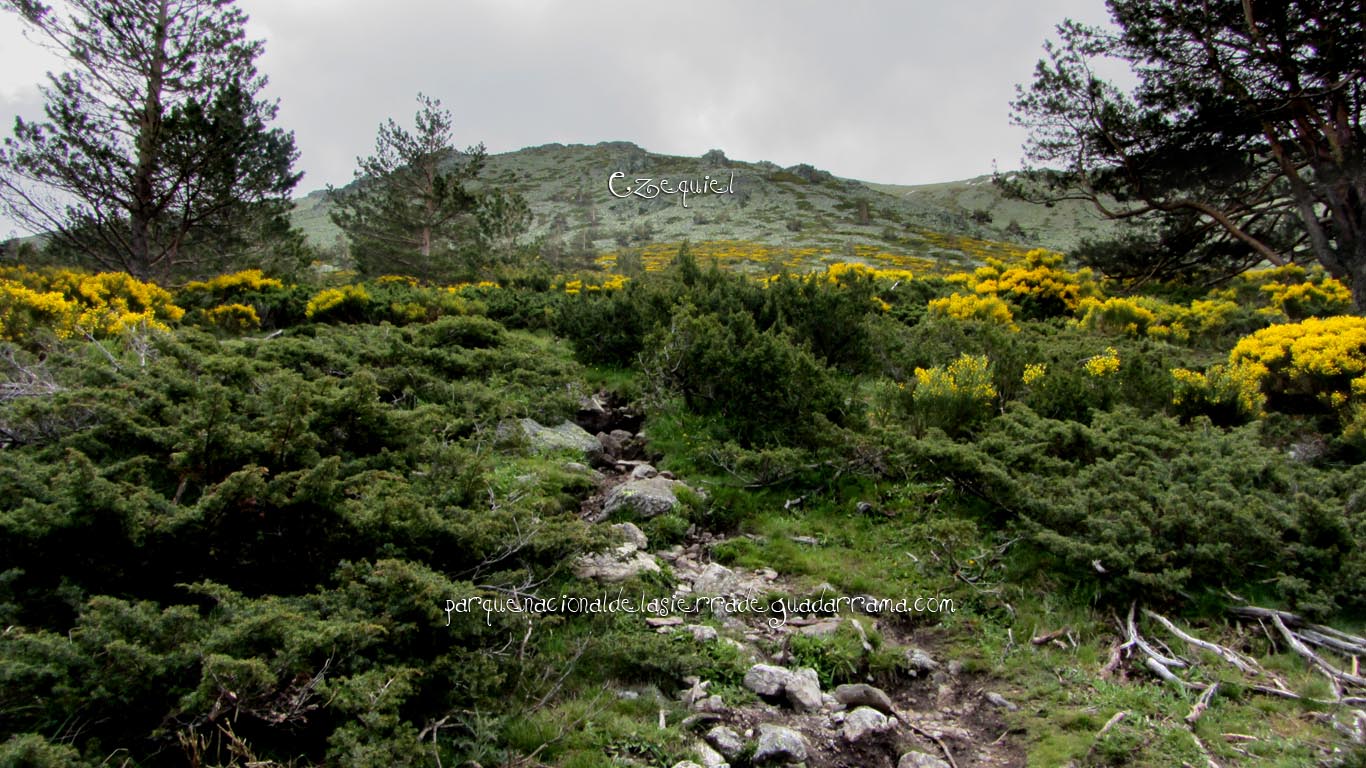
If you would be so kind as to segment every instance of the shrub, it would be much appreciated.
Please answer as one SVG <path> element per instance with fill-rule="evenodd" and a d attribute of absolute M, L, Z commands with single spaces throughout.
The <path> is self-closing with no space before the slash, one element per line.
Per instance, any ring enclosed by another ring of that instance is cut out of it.
<path fill-rule="evenodd" d="M 337 288 L 328 288 L 316 293 L 308 302 L 304 313 L 308 319 L 321 322 L 329 321 L 354 322 L 360 321 L 370 302 L 370 295 L 362 285 L 348 285 Z"/>
<path fill-rule="evenodd" d="M 950 296 L 932 300 L 927 304 L 928 311 L 932 314 L 963 320 L 974 320 L 998 324 L 1008 328 L 1013 331 L 1017 331 L 1018 327 L 1014 322 L 1013 315 L 1008 304 L 998 297 L 973 294 L 965 295 L 955 293 Z"/>

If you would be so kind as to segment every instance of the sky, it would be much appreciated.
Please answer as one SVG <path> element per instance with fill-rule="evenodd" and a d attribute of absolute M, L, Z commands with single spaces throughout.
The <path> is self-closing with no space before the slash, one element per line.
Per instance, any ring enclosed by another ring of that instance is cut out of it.
<path fill-rule="evenodd" d="M 1107 20 L 1102 0 L 695 0 L 663 3 L 626 0 L 238 0 L 250 17 L 248 34 L 267 43 L 257 67 L 270 78 L 266 95 L 279 101 L 278 125 L 294 132 L 304 178 L 296 193 L 351 182 L 358 157 L 373 152 L 377 125 L 391 117 L 410 127 L 418 92 L 440 99 L 453 116 L 457 146 L 483 143 L 491 154 L 555 142 L 568 144 L 626 140 L 658 153 L 695 156 L 719 148 L 734 160 L 806 163 L 841 176 L 885 183 L 918 184 L 961 179 L 1020 166 L 1024 133 L 1008 121 L 1015 85 L 1027 82 L 1055 25 L 1066 18 L 1097 24 Z M 64 64 L 25 37 L 18 17 L 0 11 L 0 138 L 11 135 L 15 115 L 42 119 L 42 97 L 37 87 Z M 0 220 L 0 239 L 12 228 Z"/>

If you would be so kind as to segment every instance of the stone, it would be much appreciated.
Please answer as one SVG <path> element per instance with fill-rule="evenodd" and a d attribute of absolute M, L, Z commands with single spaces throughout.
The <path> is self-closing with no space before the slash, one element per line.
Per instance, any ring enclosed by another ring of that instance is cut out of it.
<path fill-rule="evenodd" d="M 894 705 L 888 694 L 879 688 L 866 684 L 859 683 L 839 685 L 835 689 L 834 698 L 847 707 L 870 707 L 886 715 L 893 715 L 895 711 Z"/>
<path fill-rule="evenodd" d="M 743 751 L 745 747 L 745 741 L 735 730 L 723 725 L 718 725 L 707 731 L 703 738 L 707 743 L 728 760 L 736 759 Z"/>
<path fill-rule="evenodd" d="M 693 590 L 699 594 L 720 595 L 727 594 L 733 586 L 736 578 L 735 572 L 729 568 L 716 563 L 710 563 L 704 567 L 698 575 L 692 579 Z"/>
<path fill-rule="evenodd" d="M 700 712 L 716 714 L 726 714 L 730 709 L 719 695 L 712 695 L 695 702 L 693 707 L 696 711 Z"/>
<path fill-rule="evenodd" d="M 939 758 L 922 752 L 914 751 L 903 754 L 900 758 L 897 764 L 897 768 L 951 768 L 950 764 Z"/>
<path fill-rule="evenodd" d="M 684 627 L 685 630 L 691 633 L 695 641 L 700 642 L 706 642 L 714 640 L 718 637 L 718 633 L 716 629 L 710 626 L 693 624 Z"/>
<path fill-rule="evenodd" d="M 989 691 L 984 693 L 985 700 L 994 706 L 1005 709 L 1012 712 L 1020 710 L 1018 705 L 1014 704 L 998 693 Z"/>
<path fill-rule="evenodd" d="M 846 715 L 841 731 L 843 738 L 850 743 L 855 743 L 884 732 L 892 727 L 887 717 L 882 713 L 870 707 L 857 707 Z"/>
<path fill-rule="evenodd" d="M 834 635 L 838 630 L 842 623 L 840 619 L 836 619 L 822 620 L 812 624 L 798 627 L 798 632 L 803 635 L 814 637 L 828 637 Z"/>
<path fill-rule="evenodd" d="M 759 726 L 757 745 L 753 758 L 755 764 L 772 763 L 799 763 L 807 760 L 807 746 L 804 738 L 799 732 L 784 726 L 764 723 Z"/>
<path fill-rule="evenodd" d="M 616 486 L 608 493 L 604 505 L 604 514 L 609 517 L 623 511 L 640 518 L 650 518 L 673 511 L 679 503 L 674 491 L 677 481 L 656 477 L 645 479 L 633 479 Z"/>
<path fill-rule="evenodd" d="M 612 529 L 621 535 L 626 544 L 634 548 L 633 550 L 645 550 L 648 546 L 648 540 L 645 534 L 637 526 L 629 522 L 616 524 L 613 524 Z"/>
<path fill-rule="evenodd" d="M 940 664 L 921 649 L 912 647 L 905 650 L 905 657 L 911 669 L 923 673 L 928 673 L 939 669 Z"/>
<path fill-rule="evenodd" d="M 529 418 L 522 418 L 517 423 L 534 452 L 543 453 L 566 450 L 576 452 L 590 457 L 601 452 L 601 446 L 596 438 L 574 422 L 566 421 L 555 427 L 547 427 Z"/>
<path fill-rule="evenodd" d="M 652 466 L 648 464 L 639 464 L 631 471 L 631 478 L 639 480 L 642 479 L 647 479 L 655 477 L 660 473 Z"/>
<path fill-rule="evenodd" d="M 693 748 L 702 762 L 703 768 L 728 768 L 729 764 L 724 756 L 704 742 L 700 742 Z"/>
<path fill-rule="evenodd" d="M 748 689 L 761 696 L 777 696 L 784 692 L 787 683 L 792 674 L 789 670 L 782 667 L 764 664 L 756 664 L 750 668 L 743 680 L 743 685 Z"/>
<path fill-rule="evenodd" d="M 705 768 L 692 761 L 686 760 L 674 764 L 673 768 Z"/>
<path fill-rule="evenodd" d="M 622 453 L 622 446 L 619 441 L 612 437 L 608 433 L 598 432 L 596 438 L 601 448 L 601 452 L 608 458 L 614 460 L 620 458 Z"/>
<path fill-rule="evenodd" d="M 815 670 L 808 668 L 801 668 L 791 674 L 785 684 L 785 694 L 788 701 L 797 712 L 811 712 L 818 711 L 823 705 L 819 680 Z"/>
<path fill-rule="evenodd" d="M 624 554 L 620 551 L 629 547 L 622 547 L 617 550 L 583 556 L 576 560 L 572 568 L 574 575 L 581 579 L 590 579 L 606 583 L 615 583 L 646 573 L 656 573 L 661 571 L 660 566 L 652 555 L 632 550 Z"/>

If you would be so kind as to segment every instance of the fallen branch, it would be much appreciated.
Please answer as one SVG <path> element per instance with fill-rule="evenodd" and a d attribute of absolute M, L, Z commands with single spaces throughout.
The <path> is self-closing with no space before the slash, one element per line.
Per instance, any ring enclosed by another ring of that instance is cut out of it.
<path fill-rule="evenodd" d="M 1184 718 L 1186 723 L 1192 726 L 1197 722 L 1207 709 L 1219 688 L 1219 684 L 1215 683 L 1206 688 L 1202 693 L 1188 715 Z"/>
<path fill-rule="evenodd" d="M 1166 618 L 1148 609 L 1144 609 L 1143 614 L 1156 621 L 1174 635 L 1191 646 L 1208 651 L 1216 655 L 1246 674 L 1257 676 L 1262 674 L 1263 670 L 1256 661 L 1227 647 L 1195 637 L 1181 630 Z"/>
<path fill-rule="evenodd" d="M 1356 687 L 1366 687 L 1366 678 L 1339 669 L 1326 661 L 1311 649 L 1293 632 L 1289 629 L 1279 614 L 1272 614 L 1271 619 L 1273 624 L 1293 650 L 1323 672 L 1332 680 L 1338 683 L 1343 683 Z"/>
<path fill-rule="evenodd" d="M 915 725 L 907 720 L 903 719 L 909 726 L 912 731 L 921 736 L 934 742 L 939 748 L 944 755 L 946 760 L 952 768 L 959 768 L 959 767 L 952 753 L 941 737 L 937 736 Z"/>

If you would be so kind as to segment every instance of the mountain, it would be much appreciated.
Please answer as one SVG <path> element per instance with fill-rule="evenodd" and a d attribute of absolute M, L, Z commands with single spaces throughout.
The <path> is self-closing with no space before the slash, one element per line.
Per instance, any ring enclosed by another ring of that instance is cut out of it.
<path fill-rule="evenodd" d="M 603 254 L 653 243 L 736 241 L 831 252 L 870 248 L 929 259 L 970 260 L 1012 247 L 1070 249 L 1084 237 L 1104 234 L 1111 225 L 1079 202 L 1049 207 L 1005 199 L 988 176 L 961 181 L 915 186 L 877 184 L 839 177 L 806 164 L 784 168 L 772 163 L 732 160 L 716 149 L 698 158 L 655 154 L 629 142 L 605 142 L 590 146 L 551 144 L 488 156 L 483 182 L 521 193 L 529 202 L 534 218 L 529 236 L 575 251 Z M 293 219 L 316 244 L 327 246 L 337 242 L 341 232 L 328 219 L 325 191 L 317 190 L 297 201 Z M 684 194 L 678 188 L 704 190 Z"/>

